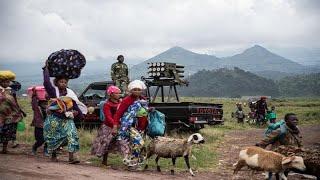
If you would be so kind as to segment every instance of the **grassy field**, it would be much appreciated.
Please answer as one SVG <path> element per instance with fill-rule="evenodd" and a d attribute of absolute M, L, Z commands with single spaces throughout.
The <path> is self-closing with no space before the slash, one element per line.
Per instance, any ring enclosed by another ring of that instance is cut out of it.
<path fill-rule="evenodd" d="M 231 130 L 245 130 L 257 127 L 250 126 L 246 124 L 242 125 L 237 124 L 234 119 L 231 118 L 231 112 L 235 111 L 235 104 L 238 102 L 246 102 L 239 99 L 219 98 L 190 98 L 184 97 L 181 101 L 220 103 L 224 104 L 224 116 L 225 124 L 220 126 L 208 126 L 200 131 L 206 139 L 206 144 L 199 146 L 194 146 L 193 153 L 197 159 L 191 159 L 192 167 L 202 171 L 210 171 L 214 170 L 218 163 L 217 155 L 218 155 L 216 150 L 219 145 L 219 142 L 223 141 L 225 133 Z M 293 112 L 297 114 L 299 121 L 301 125 L 312 124 L 320 124 L 320 98 L 310 99 L 294 99 L 273 99 L 268 102 L 270 107 L 274 104 L 279 119 L 282 119 L 286 113 Z M 78 129 L 81 147 L 79 154 L 81 160 L 91 161 L 94 165 L 100 165 L 100 159 L 90 155 L 91 144 L 96 135 L 96 131 L 90 131 L 82 129 Z M 24 119 L 27 125 L 26 131 L 22 132 L 18 132 L 18 142 L 30 144 L 34 143 L 33 131 L 33 127 L 30 126 L 32 118 L 32 112 L 29 99 L 23 98 L 25 99 L 19 99 L 20 104 L 28 116 Z M 110 165 L 119 168 L 123 168 L 121 161 L 122 158 L 118 155 L 111 154 L 108 160 Z M 167 168 L 171 166 L 171 160 L 161 159 L 160 163 L 162 167 Z M 177 163 L 177 168 L 181 170 L 186 168 L 182 158 L 178 158 Z M 186 138 L 189 134 L 172 134 L 173 137 Z M 150 168 L 155 168 L 155 164 L 152 159 L 149 164 Z M 248 107 L 246 107 L 245 112 L 249 111 Z"/>

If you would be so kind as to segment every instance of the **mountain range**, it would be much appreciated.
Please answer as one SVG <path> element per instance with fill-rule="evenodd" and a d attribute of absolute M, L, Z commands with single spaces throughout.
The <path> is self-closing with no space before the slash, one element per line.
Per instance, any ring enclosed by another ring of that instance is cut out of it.
<path fill-rule="evenodd" d="M 134 62 L 142 62 L 133 66 L 131 61 L 126 59 L 126 63 L 131 67 L 129 72 L 130 79 L 140 79 L 140 77 L 146 75 L 148 62 L 172 62 L 186 66 L 185 67 L 185 76 L 187 78 L 196 73 L 203 70 L 213 70 L 222 68 L 233 69 L 233 67 L 237 67 L 247 71 L 249 71 L 259 76 L 274 80 L 279 80 L 285 77 L 300 74 L 308 74 L 316 72 L 320 72 L 320 63 L 311 66 L 305 66 L 271 52 L 262 46 L 256 45 L 247 49 L 241 53 L 233 56 L 219 58 L 213 55 L 195 53 L 181 47 L 173 47 L 145 61 L 137 60 Z M 70 86 L 78 92 L 81 92 L 85 86 L 92 82 L 110 80 L 110 72 L 111 64 L 115 62 L 114 58 L 91 61 L 87 61 L 87 64 L 83 70 L 80 78 L 70 81 Z M 24 90 L 31 85 L 39 85 L 43 83 L 41 66 L 45 63 L 35 63 L 27 62 L 23 63 L 11 62 L 6 62 L 0 61 L 0 69 L 8 69 L 14 71 L 17 75 L 17 81 L 21 82 Z"/>
<path fill-rule="evenodd" d="M 231 68 L 237 67 L 242 69 L 270 79 L 279 79 L 283 77 L 292 75 L 296 74 L 316 72 L 320 70 L 315 66 L 305 66 L 283 57 L 271 52 L 265 48 L 259 45 L 255 45 L 252 47 L 247 49 L 241 53 L 233 56 L 219 58 L 213 55 L 199 54 L 177 46 L 169 49 L 143 62 L 136 65 L 131 68 L 132 74 L 135 79 L 144 75 L 147 69 L 147 63 L 152 62 L 173 62 L 179 64 L 184 65 L 186 74 L 184 75 L 190 75 L 204 69 L 209 70 L 223 68 Z"/>

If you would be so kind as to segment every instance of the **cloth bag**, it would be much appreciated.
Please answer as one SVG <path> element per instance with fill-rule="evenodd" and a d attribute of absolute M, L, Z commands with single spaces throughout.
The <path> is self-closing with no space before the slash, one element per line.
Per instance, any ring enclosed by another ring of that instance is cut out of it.
<path fill-rule="evenodd" d="M 62 50 L 52 53 L 48 58 L 48 68 L 50 77 L 66 77 L 70 79 L 74 79 L 79 77 L 81 73 L 82 68 L 86 65 L 86 60 L 84 56 L 79 52 L 76 50 L 66 50 L 62 49 Z"/>
<path fill-rule="evenodd" d="M 285 122 L 284 120 L 281 120 L 277 122 L 269 125 L 268 126 L 265 132 L 265 136 L 269 135 L 271 132 L 280 128 L 281 132 L 280 134 L 284 134 L 286 133 Z"/>
<path fill-rule="evenodd" d="M 163 136 L 165 133 L 165 125 L 166 127 L 165 119 L 165 115 L 159 111 L 155 110 L 151 112 L 150 112 L 148 117 L 149 121 L 148 129 L 147 133 L 150 137 Z"/>
<path fill-rule="evenodd" d="M 18 122 L 17 125 L 17 131 L 21 132 L 25 131 L 26 127 L 25 124 L 26 123 L 22 120 Z"/>

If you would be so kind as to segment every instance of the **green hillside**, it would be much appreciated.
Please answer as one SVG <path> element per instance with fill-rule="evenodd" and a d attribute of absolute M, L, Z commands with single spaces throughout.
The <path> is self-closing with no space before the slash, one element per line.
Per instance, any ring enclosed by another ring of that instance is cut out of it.
<path fill-rule="evenodd" d="M 258 76 L 250 72 L 247 72 L 243 70 L 238 68 L 234 68 L 233 70 L 227 69 L 222 69 L 207 71 L 209 70 L 202 70 L 191 76 L 188 80 L 190 83 L 189 87 L 182 88 L 180 93 L 184 96 L 200 96 L 204 97 L 208 96 L 221 97 L 235 97 L 256 95 L 260 95 L 279 96 L 278 86 L 274 81 Z"/>
<path fill-rule="evenodd" d="M 266 95 L 274 97 L 316 97 L 320 96 L 320 73 L 316 73 L 305 75 L 299 75 L 282 78 L 282 79 L 276 82 L 270 79 L 264 78 L 252 73 L 238 68 L 234 68 L 233 70 L 222 68 L 224 69 L 212 70 L 211 71 L 205 70 L 199 71 L 187 79 L 190 83 L 189 87 L 184 87 L 180 89 L 181 95 L 185 96 L 214 97 L 234 97 L 249 96 Z"/>
<path fill-rule="evenodd" d="M 277 82 L 281 96 L 288 97 L 303 97 L 307 96 L 311 97 L 316 96 L 320 96 L 320 73 L 315 73 L 311 74 L 305 75 L 300 75 L 289 77 L 284 78 Z"/>

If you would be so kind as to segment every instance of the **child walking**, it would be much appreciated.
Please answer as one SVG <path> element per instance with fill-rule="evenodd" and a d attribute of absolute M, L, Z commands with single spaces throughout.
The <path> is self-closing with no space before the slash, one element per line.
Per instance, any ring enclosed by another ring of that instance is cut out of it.
<path fill-rule="evenodd" d="M 275 111 L 275 106 L 272 106 L 271 109 L 270 113 L 269 111 L 268 114 L 270 123 L 275 123 L 277 118 L 277 115 Z"/>
<path fill-rule="evenodd" d="M 99 129 L 98 134 L 95 140 L 94 140 L 91 152 L 92 154 L 103 158 L 102 164 L 107 165 L 107 160 L 109 147 L 112 142 L 112 141 L 117 133 L 118 125 L 119 124 L 115 122 L 114 117 L 120 103 L 121 90 L 117 87 L 115 86 L 111 86 L 107 89 L 106 93 L 109 97 L 107 101 L 105 103 L 103 108 L 104 118 L 105 116 L 103 123 Z"/>
<path fill-rule="evenodd" d="M 43 151 L 45 156 L 49 156 L 47 149 L 47 145 L 45 142 L 43 134 L 43 125 L 46 118 L 47 117 L 46 110 L 48 102 L 46 99 L 40 99 L 37 97 L 35 88 L 33 88 L 32 91 L 33 91 L 32 96 L 32 100 L 31 104 L 32 104 L 33 115 L 33 119 L 31 125 L 32 126 L 34 126 L 34 136 L 36 141 L 35 143 L 32 147 L 32 154 L 35 155 L 37 154 L 37 149 L 44 144 L 44 151 Z"/>

